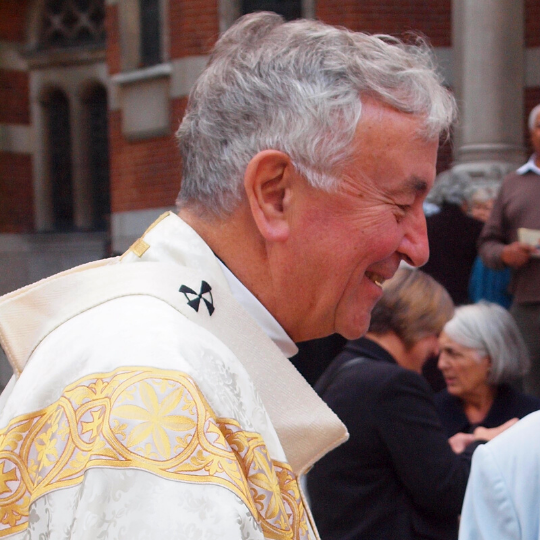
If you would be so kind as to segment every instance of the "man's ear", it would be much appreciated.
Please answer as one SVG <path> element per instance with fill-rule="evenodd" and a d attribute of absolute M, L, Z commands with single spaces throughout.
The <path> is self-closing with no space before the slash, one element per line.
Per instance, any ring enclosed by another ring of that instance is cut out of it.
<path fill-rule="evenodd" d="M 263 238 L 270 241 L 281 242 L 287 240 L 289 234 L 288 211 L 288 206 L 291 193 L 291 183 L 294 179 L 295 171 L 289 156 L 282 152 L 275 150 L 266 150 L 256 154 L 249 163 L 246 169 L 244 179 L 244 185 L 253 218 Z"/>

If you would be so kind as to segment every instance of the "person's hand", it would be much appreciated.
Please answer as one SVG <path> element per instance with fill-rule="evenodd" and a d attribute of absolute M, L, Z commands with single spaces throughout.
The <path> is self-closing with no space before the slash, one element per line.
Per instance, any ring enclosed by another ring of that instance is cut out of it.
<path fill-rule="evenodd" d="M 526 244 L 517 241 L 504 246 L 501 255 L 501 259 L 504 264 L 515 269 L 519 268 L 527 263 L 535 249 L 535 248 L 527 244 Z"/>
<path fill-rule="evenodd" d="M 518 422 L 519 420 L 518 418 L 514 418 L 497 427 L 493 428 L 489 428 L 479 427 L 474 430 L 474 439 L 479 440 L 490 441 L 498 435 Z"/>
<path fill-rule="evenodd" d="M 458 454 L 463 452 L 468 445 L 475 441 L 475 437 L 474 434 L 470 434 L 459 432 L 454 435 L 448 439 L 448 441 L 454 453 Z"/>

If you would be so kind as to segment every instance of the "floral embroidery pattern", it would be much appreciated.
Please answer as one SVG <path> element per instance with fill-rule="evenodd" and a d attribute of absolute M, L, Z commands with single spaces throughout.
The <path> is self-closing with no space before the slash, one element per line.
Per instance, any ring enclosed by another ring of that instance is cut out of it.
<path fill-rule="evenodd" d="M 258 518 L 266 538 L 279 539 L 286 538 L 295 539 L 305 539 L 309 538 L 306 512 L 302 502 L 297 480 L 288 464 L 272 461 L 269 457 L 263 439 L 259 434 L 242 431 L 239 425 L 233 420 L 219 419 L 220 428 L 230 446 L 237 456 L 249 485 L 252 499 L 256 508 Z"/>
<path fill-rule="evenodd" d="M 261 435 L 243 431 L 235 420 L 216 418 L 195 384 L 188 376 L 179 372 L 146 368 L 122 368 L 110 373 L 93 375 L 69 385 L 58 401 L 43 410 L 15 418 L 0 434 L 0 537 L 24 530 L 28 524 L 29 507 L 37 498 L 52 491 L 81 483 L 85 471 L 93 467 L 130 467 L 149 471 L 164 478 L 195 483 L 220 484 L 238 495 L 259 522 L 266 538 L 295 540 L 308 537 L 307 518 L 296 479 L 288 465 L 271 461 Z"/>

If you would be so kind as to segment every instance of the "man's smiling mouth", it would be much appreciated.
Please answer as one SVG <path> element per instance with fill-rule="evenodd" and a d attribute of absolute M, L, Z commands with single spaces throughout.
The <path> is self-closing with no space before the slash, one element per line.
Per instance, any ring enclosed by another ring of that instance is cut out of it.
<path fill-rule="evenodd" d="M 374 272 L 367 271 L 365 274 L 366 277 L 379 287 L 382 288 L 383 283 L 385 282 L 385 278 L 379 274 L 378 274 Z"/>

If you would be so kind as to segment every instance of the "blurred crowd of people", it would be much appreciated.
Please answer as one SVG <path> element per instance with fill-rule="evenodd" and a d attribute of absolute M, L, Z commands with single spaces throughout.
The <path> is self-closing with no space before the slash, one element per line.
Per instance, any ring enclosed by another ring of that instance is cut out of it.
<path fill-rule="evenodd" d="M 455 308 L 447 291 L 430 276 L 419 270 L 401 268 L 393 279 L 385 283 L 383 297 L 373 310 L 370 328 L 365 337 L 348 342 L 314 387 L 348 427 L 351 439 L 318 462 L 308 476 L 308 488 L 314 516 L 323 539 L 457 539 L 458 524 L 474 452 L 478 446 L 494 438 L 525 416 L 540 409 L 540 398 L 522 393 L 513 386 L 528 371 L 529 361 L 527 350 L 516 324 L 509 312 L 498 304 L 485 302 Z M 425 360 L 438 354 L 438 364 L 447 387 L 435 395 L 421 374 Z"/>
<path fill-rule="evenodd" d="M 343 344 L 338 338 L 310 344 L 311 351 L 340 351 L 329 365 L 314 387 L 347 426 L 351 439 L 318 462 L 309 474 L 307 483 L 313 514 L 322 537 L 327 540 L 446 539 L 459 540 L 498 538 L 537 539 L 540 530 L 537 498 L 540 474 L 540 384 L 540 261 L 534 233 L 540 238 L 540 220 L 538 216 L 540 157 L 540 105 L 532 111 L 529 123 L 534 153 L 529 162 L 502 181 L 491 180 L 473 181 L 467 174 L 454 170 L 441 174 L 425 205 L 431 259 L 421 270 L 404 267 L 384 287 L 384 295 L 373 311 L 369 331 L 363 338 Z M 532 241 L 522 236 L 522 227 L 533 233 Z"/>

